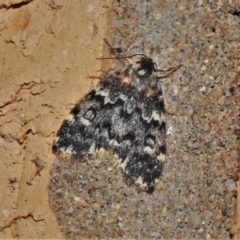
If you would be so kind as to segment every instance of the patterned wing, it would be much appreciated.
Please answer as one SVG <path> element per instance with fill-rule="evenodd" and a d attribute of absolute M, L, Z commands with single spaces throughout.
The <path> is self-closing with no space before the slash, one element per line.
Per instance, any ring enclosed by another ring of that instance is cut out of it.
<path fill-rule="evenodd" d="M 128 88 L 125 93 L 125 100 L 120 113 L 115 117 L 112 132 L 114 132 L 116 136 L 113 149 L 119 160 L 124 173 L 131 177 L 134 181 L 147 189 L 153 187 L 157 183 L 162 172 L 163 163 L 166 152 L 165 137 L 166 135 L 164 117 L 164 107 L 161 89 L 154 92 L 153 96 L 146 97 L 146 93 L 145 90 L 140 91 L 135 88 Z"/>
<path fill-rule="evenodd" d="M 95 151 L 108 148 L 110 140 L 112 137 L 112 129 L 113 120 L 112 116 L 121 108 L 122 101 L 118 99 L 116 94 L 120 94 L 120 92 L 114 91 L 114 85 L 106 82 L 100 84 L 97 88 L 93 90 L 81 101 L 72 109 L 70 119 L 65 120 L 57 134 L 57 140 L 53 146 L 53 152 L 60 156 L 63 155 L 68 154 L 77 159 L 80 159 L 87 154 L 95 153 Z"/>

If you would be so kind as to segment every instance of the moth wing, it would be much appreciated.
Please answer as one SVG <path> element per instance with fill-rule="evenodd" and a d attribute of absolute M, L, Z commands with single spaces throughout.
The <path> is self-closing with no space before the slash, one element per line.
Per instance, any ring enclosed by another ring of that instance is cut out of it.
<path fill-rule="evenodd" d="M 87 154 L 91 154 L 98 150 L 108 148 L 110 140 L 112 137 L 112 127 L 115 115 L 119 113 L 123 104 L 122 100 L 117 102 L 118 98 L 120 95 L 120 89 L 113 85 L 107 82 L 103 82 L 95 89 L 88 93 L 84 99 L 77 103 L 70 113 L 70 117 L 64 121 L 57 134 L 57 138 L 53 146 L 53 152 L 60 156 L 64 156 L 68 155 L 78 159 L 80 159 Z"/>
<path fill-rule="evenodd" d="M 123 172 L 141 186 L 148 188 L 153 187 L 160 177 L 162 172 L 164 157 L 165 159 L 166 149 L 165 138 L 166 134 L 164 112 L 164 106 L 161 89 L 155 91 L 155 92 L 152 96 L 146 97 L 145 91 L 140 91 L 134 88 L 129 88 L 127 92 L 125 92 L 125 102 L 118 120 L 118 124 L 113 125 L 117 129 L 113 130 L 118 134 L 115 142 L 114 151 L 121 165 Z"/>

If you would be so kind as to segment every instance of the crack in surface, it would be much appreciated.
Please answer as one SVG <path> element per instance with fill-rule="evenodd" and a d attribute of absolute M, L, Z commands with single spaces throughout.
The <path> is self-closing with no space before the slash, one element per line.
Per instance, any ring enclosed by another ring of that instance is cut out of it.
<path fill-rule="evenodd" d="M 31 218 L 33 221 L 38 222 L 42 221 L 45 219 L 43 218 L 39 219 L 35 219 L 32 213 L 29 213 L 31 214 L 27 214 L 26 216 L 21 216 L 19 215 L 14 218 L 8 222 L 8 223 L 1 227 L 0 228 L 0 232 L 1 232 L 5 229 L 10 227 L 19 219 L 24 219 Z"/>

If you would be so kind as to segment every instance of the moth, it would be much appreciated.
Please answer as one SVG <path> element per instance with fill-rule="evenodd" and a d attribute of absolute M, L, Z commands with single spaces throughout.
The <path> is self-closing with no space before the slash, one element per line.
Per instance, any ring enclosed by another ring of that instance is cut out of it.
<path fill-rule="evenodd" d="M 87 94 L 84 99 L 77 103 L 70 113 L 70 117 L 63 121 L 62 125 L 57 133 L 57 138 L 53 146 L 53 152 L 58 156 L 62 156 L 69 155 L 75 159 L 81 160 L 86 155 L 95 153 L 97 151 L 107 150 L 111 149 L 117 159 L 124 174 L 131 179 L 139 186 L 148 192 L 151 189 L 158 183 L 162 173 L 164 160 L 166 153 L 166 129 L 164 103 L 162 91 L 159 79 L 167 77 L 181 66 L 180 65 L 166 70 L 159 70 L 153 59 L 148 57 L 143 54 L 136 54 L 131 56 L 117 58 L 120 59 L 127 59 L 127 67 L 108 72 L 100 82 L 98 86 Z M 158 76 L 160 72 L 165 75 Z"/>

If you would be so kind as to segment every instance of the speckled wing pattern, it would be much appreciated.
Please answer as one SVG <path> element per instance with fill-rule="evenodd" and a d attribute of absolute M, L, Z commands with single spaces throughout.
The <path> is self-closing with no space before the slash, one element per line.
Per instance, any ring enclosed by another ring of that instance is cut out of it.
<path fill-rule="evenodd" d="M 75 106 L 71 112 L 71 118 L 65 120 L 57 134 L 57 138 L 53 146 L 53 152 L 59 156 L 68 154 L 77 159 L 82 159 L 85 155 L 93 153 L 97 151 L 111 148 L 116 156 L 124 173 L 136 183 L 145 189 L 153 188 L 161 176 L 166 150 L 165 137 L 166 139 L 166 130 L 164 116 L 164 104 L 161 87 L 158 79 L 155 75 L 156 70 L 155 65 L 152 59 L 144 56 L 134 64 L 130 64 L 127 68 L 122 71 L 118 71 L 105 77 L 96 88 L 86 95 L 86 97 Z"/>

